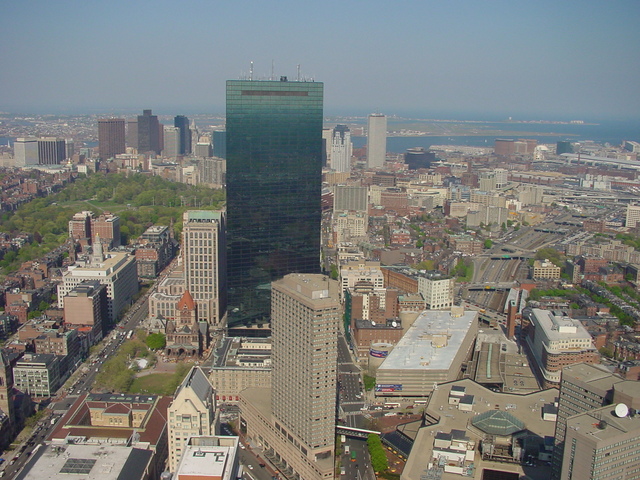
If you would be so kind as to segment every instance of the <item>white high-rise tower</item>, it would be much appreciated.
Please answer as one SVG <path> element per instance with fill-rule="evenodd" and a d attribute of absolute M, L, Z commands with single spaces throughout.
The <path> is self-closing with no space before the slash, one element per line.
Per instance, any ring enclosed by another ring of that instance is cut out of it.
<path fill-rule="evenodd" d="M 332 136 L 330 157 L 331 161 L 331 168 L 337 172 L 350 172 L 351 168 L 352 144 L 349 128 L 345 125 L 337 125 L 333 130 Z"/>
<path fill-rule="evenodd" d="M 386 155 L 387 125 L 387 119 L 385 115 L 377 113 L 369 115 L 368 120 L 367 153 L 367 164 L 368 168 L 375 168 L 384 166 Z"/>

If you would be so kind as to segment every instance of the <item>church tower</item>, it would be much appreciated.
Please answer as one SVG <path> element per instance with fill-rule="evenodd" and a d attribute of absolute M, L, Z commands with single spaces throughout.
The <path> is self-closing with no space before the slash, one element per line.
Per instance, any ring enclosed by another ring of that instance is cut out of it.
<path fill-rule="evenodd" d="M 9 418 L 12 425 L 15 425 L 15 416 L 13 408 L 13 397 L 12 393 L 14 384 L 13 379 L 12 369 L 5 351 L 0 348 L 0 408 Z"/>

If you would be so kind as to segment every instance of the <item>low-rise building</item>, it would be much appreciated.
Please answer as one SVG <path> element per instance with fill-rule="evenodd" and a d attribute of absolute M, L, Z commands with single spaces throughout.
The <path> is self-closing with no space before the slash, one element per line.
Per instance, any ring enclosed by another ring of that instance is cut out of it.
<path fill-rule="evenodd" d="M 545 261 L 537 260 L 534 261 L 533 270 L 533 278 L 538 279 L 559 279 L 561 272 L 561 268 L 555 265 L 547 259 L 543 260 Z"/>
<path fill-rule="evenodd" d="M 233 436 L 191 436 L 187 441 L 173 478 L 177 480 L 236 480 L 239 468 L 239 437 Z"/>

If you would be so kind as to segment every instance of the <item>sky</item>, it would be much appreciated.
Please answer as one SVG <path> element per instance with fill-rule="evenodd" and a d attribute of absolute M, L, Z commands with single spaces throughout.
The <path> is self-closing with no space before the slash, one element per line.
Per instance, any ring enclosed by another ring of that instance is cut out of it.
<path fill-rule="evenodd" d="M 393 0 L 325 1 L 296 0 L 180 0 L 88 0 L 9 0 L 0 3 L 0 111 L 19 113 L 134 113 L 148 107 L 161 114 L 224 114 L 225 80 L 247 76 L 253 60 L 253 79 L 276 75 L 297 79 L 297 64 L 303 77 L 324 82 L 326 115 L 363 115 L 370 112 L 430 118 L 499 118 L 563 120 L 640 119 L 640 33 L 640 1 L 636 0 L 507 0 Z"/>

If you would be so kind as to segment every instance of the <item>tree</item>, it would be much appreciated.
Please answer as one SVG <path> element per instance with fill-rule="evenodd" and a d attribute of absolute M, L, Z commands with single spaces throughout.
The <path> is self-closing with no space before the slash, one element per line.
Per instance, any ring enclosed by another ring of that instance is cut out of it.
<path fill-rule="evenodd" d="M 484 242 L 484 248 L 486 249 L 490 249 L 493 245 L 493 241 L 490 239 L 486 239 Z"/>
<path fill-rule="evenodd" d="M 375 472 L 385 472 L 388 468 L 388 462 L 386 454 L 380 438 L 377 434 L 368 434 L 367 442 L 371 459 L 371 464 Z"/>
<path fill-rule="evenodd" d="M 164 348 L 166 345 L 166 339 L 164 334 L 160 333 L 152 333 L 147 336 L 146 340 L 146 344 L 149 349 L 154 350 L 158 350 Z"/>

